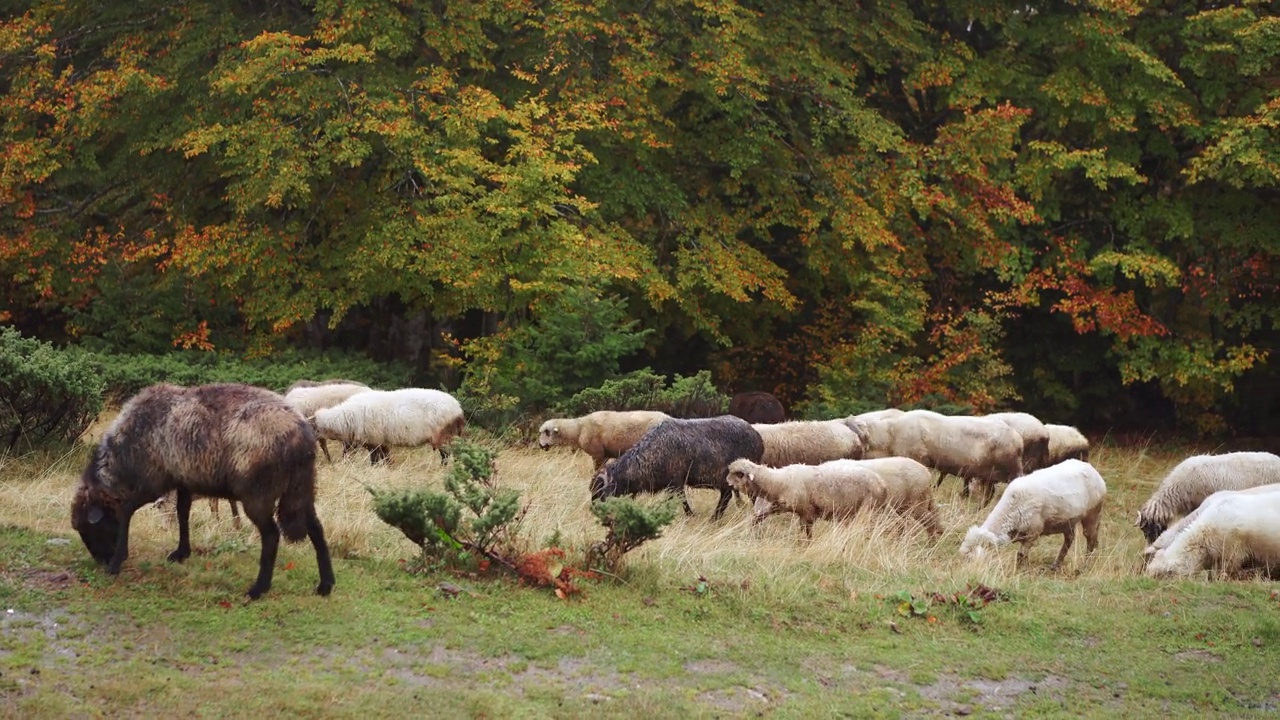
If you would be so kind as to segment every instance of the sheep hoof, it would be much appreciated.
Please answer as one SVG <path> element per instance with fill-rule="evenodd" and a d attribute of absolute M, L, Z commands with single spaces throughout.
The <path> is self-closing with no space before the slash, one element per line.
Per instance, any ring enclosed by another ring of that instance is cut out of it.
<path fill-rule="evenodd" d="M 167 560 L 170 562 L 180 563 L 187 559 L 190 555 L 190 549 L 178 549 L 167 555 Z"/>
<path fill-rule="evenodd" d="M 111 575 L 117 575 L 120 573 L 121 565 L 113 562 L 109 562 L 105 568 L 107 573 Z"/>
<path fill-rule="evenodd" d="M 250 587 L 246 594 L 249 600 L 257 600 L 266 592 L 268 588 L 259 588 L 256 584 L 255 586 Z"/>
<path fill-rule="evenodd" d="M 329 596 L 332 590 L 333 585 L 331 584 L 321 583 L 316 590 L 316 594 L 320 596 Z"/>

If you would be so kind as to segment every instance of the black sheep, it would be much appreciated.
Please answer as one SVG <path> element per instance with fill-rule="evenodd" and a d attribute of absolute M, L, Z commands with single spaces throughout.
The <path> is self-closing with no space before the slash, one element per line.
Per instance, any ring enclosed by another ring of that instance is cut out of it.
<path fill-rule="evenodd" d="M 685 513 L 692 514 L 684 493 L 685 486 L 720 490 L 720 497 L 712 519 L 720 519 L 733 493 L 726 479 L 728 464 L 742 457 L 758 463 L 765 449 L 760 434 L 744 420 L 729 415 L 703 419 L 669 419 L 660 423 L 642 437 L 636 445 L 598 470 L 591 483 L 591 497 L 598 500 L 618 495 L 634 495 L 641 492 L 679 492 L 682 496 Z"/>
<path fill-rule="evenodd" d="M 250 385 L 218 384 L 186 388 L 161 383 L 144 389 L 128 401 L 94 450 L 72 504 L 72 522 L 93 557 L 116 575 L 127 556 L 130 520 L 137 509 L 171 491 L 176 491 L 180 544 L 167 558 L 178 563 L 190 556 L 189 513 L 193 494 L 240 501 L 245 514 L 257 526 L 262 542 L 259 575 L 246 594 L 254 600 L 269 590 L 281 533 L 289 543 L 309 537 L 315 550 L 321 579 L 316 593 L 328 596 L 335 582 L 323 529 L 314 508 L 316 438 L 309 424 L 276 393 Z"/>
<path fill-rule="evenodd" d="M 785 410 L 781 402 L 772 394 L 761 391 L 751 391 L 736 394 L 731 398 L 728 409 L 728 414 L 741 418 L 752 424 L 775 424 L 784 422 L 786 418 Z"/>

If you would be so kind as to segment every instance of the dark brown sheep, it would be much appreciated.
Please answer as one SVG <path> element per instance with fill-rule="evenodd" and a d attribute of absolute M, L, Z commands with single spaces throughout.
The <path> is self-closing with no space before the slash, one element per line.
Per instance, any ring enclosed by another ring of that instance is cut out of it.
<path fill-rule="evenodd" d="M 784 422 L 786 418 L 786 412 L 781 402 L 772 394 L 761 391 L 751 391 L 736 394 L 731 398 L 728 409 L 727 414 L 741 418 L 752 424 L 774 424 Z"/>
<path fill-rule="evenodd" d="M 258 578 L 246 593 L 255 600 L 270 589 L 281 533 L 289 543 L 309 537 L 315 550 L 321 579 L 316 593 L 327 596 L 334 585 L 334 574 L 322 526 L 314 510 L 316 438 L 309 424 L 274 392 L 248 385 L 220 384 L 188 388 L 164 384 L 148 387 L 128 401 L 96 447 L 83 474 L 72 505 L 71 520 L 92 556 L 114 576 L 127 557 L 130 520 L 137 509 L 170 491 L 176 491 L 180 544 L 167 558 L 178 563 L 190 556 L 189 513 L 193 494 L 239 501 L 259 532 L 262 543 Z"/>
<path fill-rule="evenodd" d="M 740 457 L 759 463 L 764 451 L 764 443 L 759 434 L 748 422 L 728 415 L 702 419 L 668 419 L 655 426 L 638 443 L 615 460 L 608 461 L 594 476 L 590 488 L 593 501 L 614 496 L 666 491 L 681 494 L 686 514 L 692 514 L 683 490 L 687 487 L 711 488 L 721 492 L 712 520 L 720 518 L 725 510 L 733 492 L 726 479 L 727 465 Z"/>

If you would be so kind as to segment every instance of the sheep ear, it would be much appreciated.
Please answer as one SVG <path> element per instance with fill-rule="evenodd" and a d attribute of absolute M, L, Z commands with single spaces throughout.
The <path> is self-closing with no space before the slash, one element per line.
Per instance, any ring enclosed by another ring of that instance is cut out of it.
<path fill-rule="evenodd" d="M 104 518 L 104 512 L 101 506 L 93 505 L 88 508 L 87 518 L 90 524 L 96 524 Z"/>

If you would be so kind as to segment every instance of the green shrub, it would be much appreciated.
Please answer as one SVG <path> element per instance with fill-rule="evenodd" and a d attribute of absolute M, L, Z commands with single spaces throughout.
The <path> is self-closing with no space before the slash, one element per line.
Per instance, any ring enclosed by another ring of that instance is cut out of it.
<path fill-rule="evenodd" d="M 555 400 L 597 385 L 618 374 L 622 358 L 640 349 L 649 330 L 637 330 L 638 321 L 628 321 L 623 300 L 612 296 L 600 297 L 595 288 L 583 287 L 568 291 L 554 301 L 535 308 L 530 322 L 508 326 L 498 333 L 466 342 L 462 348 L 468 359 L 461 393 L 474 398 L 492 398 L 490 402 L 474 404 L 479 422 L 491 428 L 498 423 L 516 421 L 521 413 L 545 411 Z"/>
<path fill-rule="evenodd" d="M 266 357 L 244 359 L 212 352 L 178 351 L 157 355 L 100 354 L 80 351 L 81 355 L 96 367 L 105 383 L 108 401 L 118 403 L 148 386 L 162 382 L 188 386 L 219 382 L 234 382 L 250 384 L 282 392 L 295 381 L 303 379 L 317 380 L 338 377 L 359 381 L 374 387 L 391 389 L 413 385 L 413 374 L 406 365 L 392 363 L 382 363 L 354 354 L 325 354 L 285 351 Z"/>
<path fill-rule="evenodd" d="M 702 371 L 690 377 L 676 376 L 670 386 L 666 386 L 666 378 L 646 368 L 605 382 L 599 386 L 581 391 L 554 408 L 555 412 L 564 416 L 574 417 L 600 410 L 624 411 L 629 410 L 658 410 L 678 418 L 711 417 L 723 414 L 727 410 L 729 397 L 717 390 L 712 382 L 709 371 Z"/>
<path fill-rule="evenodd" d="M 590 548 L 587 554 L 588 567 L 599 567 L 616 574 L 621 568 L 624 555 L 648 541 L 660 537 L 663 528 L 672 522 L 676 516 L 676 502 L 672 500 L 652 508 L 646 508 L 631 498 L 615 497 L 606 500 L 593 502 L 591 509 L 598 520 L 607 530 L 606 538 Z"/>
<path fill-rule="evenodd" d="M 32 447 L 49 442 L 70 442 L 80 435 L 101 412 L 104 384 L 96 368 L 80 354 L 58 349 L 50 344 L 22 336 L 15 328 L 0 327 L 0 446 L 10 453 L 21 444 Z"/>

